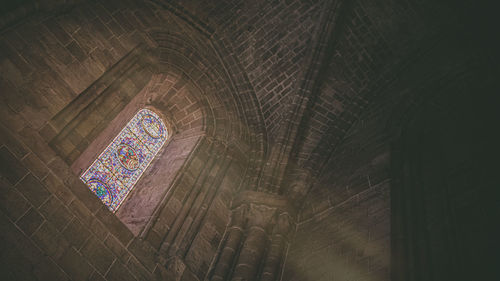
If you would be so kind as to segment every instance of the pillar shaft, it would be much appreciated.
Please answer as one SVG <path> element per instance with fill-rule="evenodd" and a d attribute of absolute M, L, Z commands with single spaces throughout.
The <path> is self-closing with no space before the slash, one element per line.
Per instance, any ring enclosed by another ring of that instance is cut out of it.
<path fill-rule="evenodd" d="M 251 227 L 249 230 L 248 235 L 239 256 L 237 264 L 234 271 L 232 281 L 240 281 L 244 280 L 246 281 L 253 280 L 256 274 L 266 246 L 267 240 L 267 235 L 264 229 L 260 227 Z"/>
<path fill-rule="evenodd" d="M 212 276 L 211 281 L 221 281 L 226 280 L 226 278 L 233 262 L 236 257 L 236 253 L 240 246 L 243 235 L 243 231 L 246 218 L 247 209 L 247 205 L 243 205 L 233 211 L 231 217 L 231 226 L 229 227 L 228 234 L 223 247 L 220 254 Z"/>
<path fill-rule="evenodd" d="M 261 281 L 275 281 L 279 273 L 280 268 L 286 243 L 286 236 L 290 229 L 290 219 L 288 214 L 284 213 L 278 217 L 277 223 L 275 227 L 275 231 L 273 235 L 270 248 L 263 268 Z"/>
<path fill-rule="evenodd" d="M 271 243 L 271 247 L 266 260 L 265 265 L 263 269 L 261 281 L 273 281 L 275 280 L 279 270 L 285 243 L 283 236 L 279 235 L 274 235 Z"/>
<path fill-rule="evenodd" d="M 227 274 L 230 268 L 236 252 L 238 249 L 243 233 L 242 229 L 237 227 L 232 227 L 229 232 L 227 240 L 225 245 L 221 252 L 219 259 L 215 268 L 214 273 L 211 280 L 214 281 L 221 281 L 225 280 Z"/>

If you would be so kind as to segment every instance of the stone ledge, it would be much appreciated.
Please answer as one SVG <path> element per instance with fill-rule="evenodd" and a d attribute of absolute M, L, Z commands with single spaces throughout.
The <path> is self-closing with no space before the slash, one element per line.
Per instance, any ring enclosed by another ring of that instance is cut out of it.
<path fill-rule="evenodd" d="M 286 197 L 274 194 L 252 191 L 243 191 L 238 194 L 234 198 L 231 205 L 231 209 L 234 209 L 238 207 L 243 204 L 248 204 L 265 205 L 269 207 L 274 207 L 284 212 L 288 212 L 291 216 L 295 216 L 297 211 L 295 209 Z"/>

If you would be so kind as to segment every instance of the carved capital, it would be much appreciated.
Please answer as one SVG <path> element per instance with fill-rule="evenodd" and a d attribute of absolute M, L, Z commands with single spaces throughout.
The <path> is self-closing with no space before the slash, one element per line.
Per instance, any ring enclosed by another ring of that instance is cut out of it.
<path fill-rule="evenodd" d="M 250 204 L 248 218 L 248 226 L 250 227 L 254 227 L 256 226 L 265 229 L 271 221 L 277 209 L 278 208 L 266 206 L 264 205 Z"/>
<path fill-rule="evenodd" d="M 231 216 L 231 221 L 230 225 L 242 228 L 244 225 L 245 221 L 247 217 L 248 211 L 248 206 L 247 204 L 243 204 L 237 207 L 238 208 L 233 209 Z"/>
<path fill-rule="evenodd" d="M 290 231 L 292 227 L 292 220 L 289 214 L 285 212 L 278 215 L 276 219 L 276 224 L 275 229 L 277 234 L 280 234 L 286 236 Z"/>

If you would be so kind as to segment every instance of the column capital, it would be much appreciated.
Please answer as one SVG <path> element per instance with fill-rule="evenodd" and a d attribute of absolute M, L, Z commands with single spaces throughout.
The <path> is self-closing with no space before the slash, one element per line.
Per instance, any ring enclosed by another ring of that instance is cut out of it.
<path fill-rule="evenodd" d="M 242 204 L 232 210 L 231 217 L 230 226 L 240 227 L 240 228 L 244 227 L 244 224 L 247 217 L 249 207 L 248 204 Z"/>
<path fill-rule="evenodd" d="M 292 227 L 292 219 L 290 215 L 286 212 L 279 213 L 276 219 L 275 232 L 275 233 L 280 235 L 287 236 L 290 231 Z"/>
<path fill-rule="evenodd" d="M 248 221 L 248 227 L 259 227 L 265 230 L 269 224 L 272 220 L 277 210 L 277 208 L 264 205 L 255 204 L 250 202 L 249 206 Z"/>

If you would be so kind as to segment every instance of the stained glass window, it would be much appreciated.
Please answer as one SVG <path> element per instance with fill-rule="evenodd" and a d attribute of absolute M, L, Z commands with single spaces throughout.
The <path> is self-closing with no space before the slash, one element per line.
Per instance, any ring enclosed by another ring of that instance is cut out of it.
<path fill-rule="evenodd" d="M 128 123 L 108 146 L 81 176 L 81 180 L 85 183 L 94 194 L 99 197 L 102 201 L 111 211 L 115 212 L 127 196 L 160 149 L 164 144 L 168 137 L 168 133 L 165 125 L 157 114 L 150 110 L 146 109 L 141 109 Z"/>

